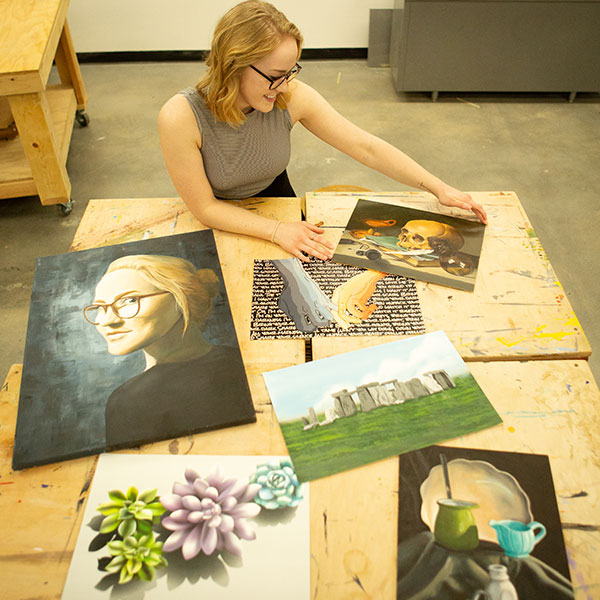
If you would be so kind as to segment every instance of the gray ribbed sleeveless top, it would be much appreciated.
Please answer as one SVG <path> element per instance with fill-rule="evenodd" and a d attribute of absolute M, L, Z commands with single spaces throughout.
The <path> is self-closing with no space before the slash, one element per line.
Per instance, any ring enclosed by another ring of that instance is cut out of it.
<path fill-rule="evenodd" d="M 268 187 L 278 175 L 286 169 L 290 158 L 290 133 L 293 125 L 289 112 L 275 107 L 268 113 L 257 111 L 250 112 L 241 126 L 233 127 L 218 120 L 207 107 L 202 97 L 194 87 L 189 87 L 180 92 L 188 101 L 193 111 L 202 137 L 201 150 L 205 170 L 215 196 L 228 199 L 241 199 L 250 197 Z"/>

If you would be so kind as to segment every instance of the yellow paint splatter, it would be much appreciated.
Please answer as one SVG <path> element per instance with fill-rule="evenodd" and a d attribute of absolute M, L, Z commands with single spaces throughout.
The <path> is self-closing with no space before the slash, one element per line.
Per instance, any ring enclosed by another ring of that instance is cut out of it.
<path fill-rule="evenodd" d="M 561 341 L 563 339 L 567 336 L 576 334 L 573 332 L 558 331 L 552 332 L 542 332 L 547 326 L 543 326 L 536 328 L 536 334 L 533 338 L 548 339 L 552 339 L 557 341 Z"/>
<path fill-rule="evenodd" d="M 543 325 L 536 327 L 533 334 L 529 336 L 517 337 L 512 339 L 505 337 L 497 337 L 496 341 L 508 347 L 512 347 L 524 342 L 531 341 L 549 341 L 547 340 L 561 341 L 568 336 L 572 336 L 581 331 L 581 327 L 577 318 L 572 312 L 572 316 L 562 322 Z M 516 329 L 515 325 L 510 318 L 509 323 L 512 329 Z M 572 331 L 565 331 L 566 328 L 572 328 Z"/>
<path fill-rule="evenodd" d="M 503 337 L 499 337 L 495 339 L 501 343 L 510 348 L 511 347 L 517 345 L 522 342 L 527 340 L 528 338 L 526 337 L 520 338 L 514 341 L 510 341 Z"/>
<path fill-rule="evenodd" d="M 570 326 L 574 327 L 581 328 L 581 326 L 576 316 L 573 313 L 573 316 L 566 321 L 565 321 L 564 325 L 566 326 Z"/>
<path fill-rule="evenodd" d="M 510 426 L 507 428 L 510 433 L 514 433 L 515 432 L 515 428 L 512 426 Z"/>

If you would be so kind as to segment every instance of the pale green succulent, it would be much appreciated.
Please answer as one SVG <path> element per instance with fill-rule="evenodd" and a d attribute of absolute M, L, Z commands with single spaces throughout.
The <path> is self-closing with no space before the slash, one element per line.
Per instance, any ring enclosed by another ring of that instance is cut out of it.
<path fill-rule="evenodd" d="M 125 539 L 137 533 L 144 535 L 152 534 L 152 524 L 157 524 L 165 510 L 157 497 L 157 489 L 144 491 L 140 495 L 137 489 L 132 486 L 124 493 L 119 490 L 114 490 L 107 492 L 111 501 L 100 505 L 97 509 L 104 517 L 100 527 L 100 533 L 109 533 L 116 530 L 121 538 Z"/>
<path fill-rule="evenodd" d="M 113 541 L 108 543 L 109 553 L 114 557 L 104 569 L 112 574 L 120 571 L 119 584 L 126 583 L 136 577 L 145 581 L 151 581 L 155 575 L 155 568 L 168 565 L 167 561 L 162 554 L 163 543 L 155 540 L 153 532 L 149 535 L 129 536 L 122 540 Z"/>
<path fill-rule="evenodd" d="M 255 471 L 250 478 L 250 483 L 255 483 L 261 486 L 258 492 L 254 498 L 254 502 L 269 510 L 292 507 L 299 505 L 303 498 L 302 493 L 302 484 L 299 482 L 291 461 L 287 458 L 272 460 L 257 466 Z"/>

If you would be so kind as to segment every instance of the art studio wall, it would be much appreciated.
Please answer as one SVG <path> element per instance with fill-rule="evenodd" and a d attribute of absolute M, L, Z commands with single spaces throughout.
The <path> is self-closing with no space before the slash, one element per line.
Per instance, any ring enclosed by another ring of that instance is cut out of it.
<path fill-rule="evenodd" d="M 239 0 L 225 0 L 218 2 L 207 0 L 126 0 L 104 0 L 100 2 L 93 0 L 71 0 L 68 15 L 74 45 L 78 52 L 106 52 L 188 50 L 208 50 L 214 28 L 218 20 L 228 9 L 237 4 Z M 394 0 L 306 0 L 300 3 L 294 0 L 273 0 L 273 4 L 300 27 L 305 39 L 305 48 L 365 48 L 369 45 L 369 9 L 391 9 L 394 5 Z"/>

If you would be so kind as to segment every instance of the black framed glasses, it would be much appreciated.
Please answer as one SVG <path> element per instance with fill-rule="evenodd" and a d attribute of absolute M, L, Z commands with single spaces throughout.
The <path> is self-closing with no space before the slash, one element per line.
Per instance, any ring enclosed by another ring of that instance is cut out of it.
<path fill-rule="evenodd" d="M 285 81 L 289 82 L 293 79 L 301 72 L 302 66 L 296 63 L 294 67 L 289 71 L 285 74 L 277 77 L 270 76 L 262 72 L 258 69 L 252 65 L 249 65 L 252 69 L 270 82 L 269 89 L 273 90 L 279 87 Z"/>
<path fill-rule="evenodd" d="M 112 304 L 96 303 L 86 306 L 83 310 L 83 315 L 88 322 L 93 325 L 99 325 L 101 321 L 102 316 L 106 315 L 109 309 L 118 317 L 122 319 L 127 319 L 135 317 L 139 312 L 141 299 L 171 292 L 166 291 L 160 291 L 158 292 L 141 295 L 124 295 L 118 298 Z"/>

